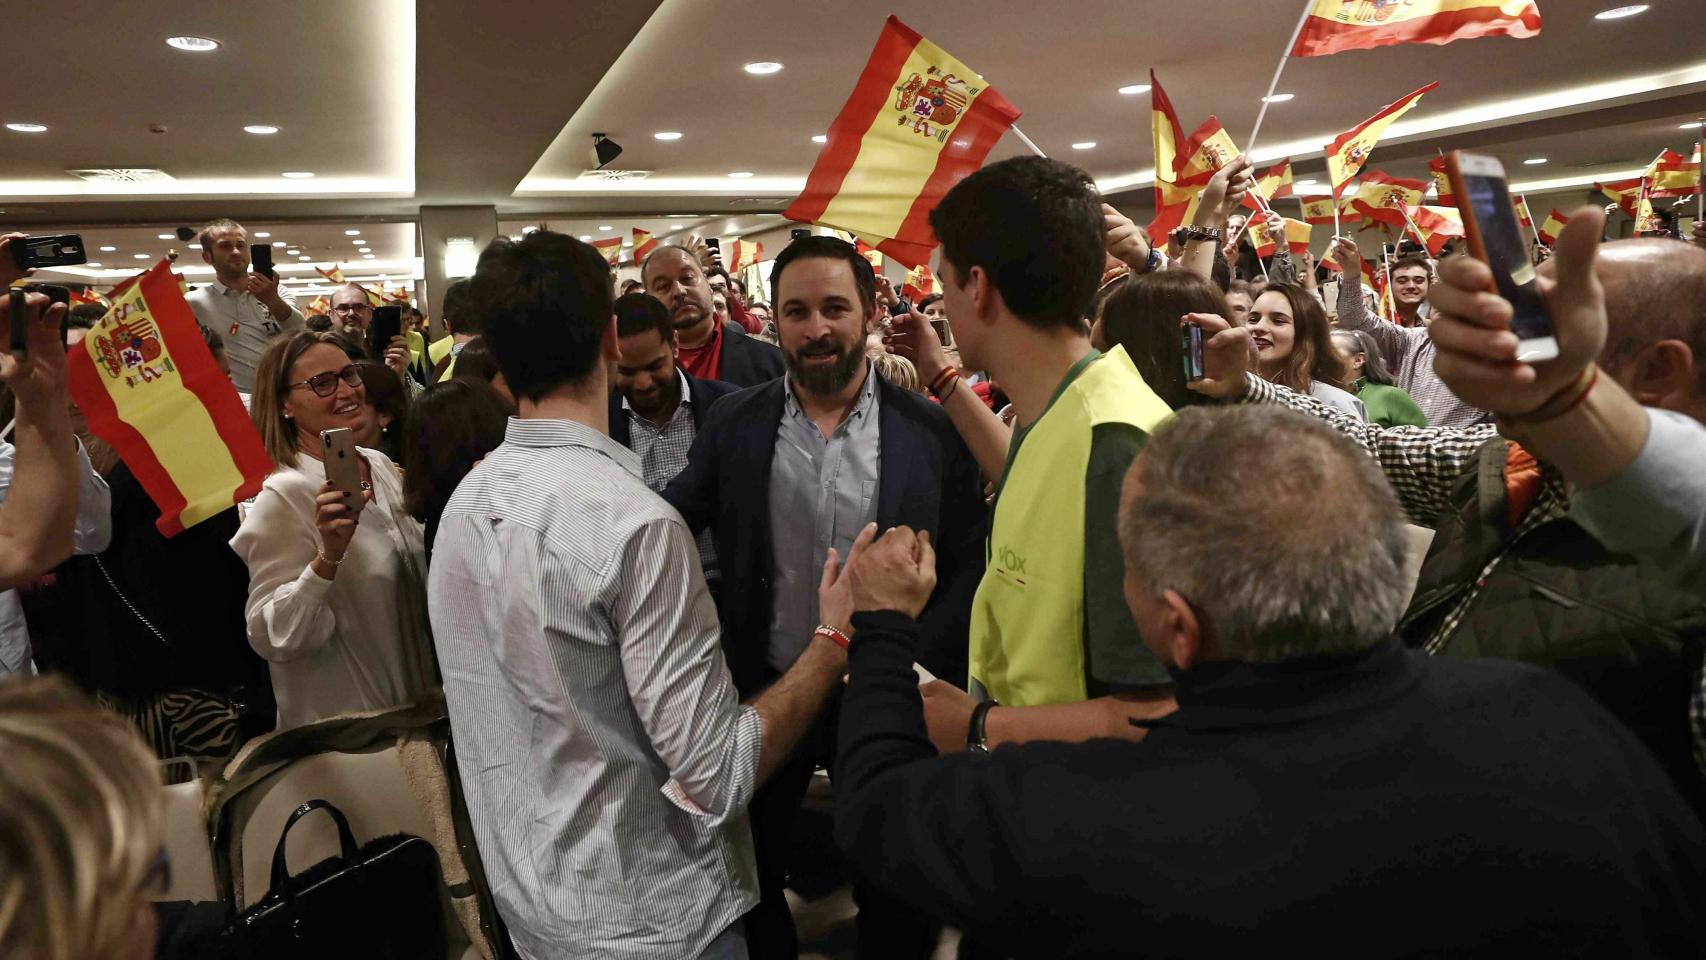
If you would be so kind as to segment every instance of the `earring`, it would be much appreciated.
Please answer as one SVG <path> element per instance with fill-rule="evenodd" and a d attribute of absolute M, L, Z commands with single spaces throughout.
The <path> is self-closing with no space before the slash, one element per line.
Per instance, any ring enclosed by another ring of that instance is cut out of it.
<path fill-rule="evenodd" d="M 293 419 L 293 414 L 285 410 L 282 415 L 287 420 Z"/>

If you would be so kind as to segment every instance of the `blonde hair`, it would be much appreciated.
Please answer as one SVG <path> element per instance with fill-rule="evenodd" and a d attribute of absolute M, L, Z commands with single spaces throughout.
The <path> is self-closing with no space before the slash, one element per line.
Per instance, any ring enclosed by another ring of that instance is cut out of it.
<path fill-rule="evenodd" d="M 59 678 L 19 678 L 0 683 L 0 835 L 0 955 L 48 960 L 107 960 L 136 953 L 138 938 L 146 935 L 150 892 L 146 889 L 164 841 L 164 798 L 154 758 L 135 731 L 118 716 L 98 708 Z"/>
<path fill-rule="evenodd" d="M 896 386 L 913 393 L 923 393 L 918 372 L 914 364 L 908 358 L 885 352 L 872 356 L 872 362 L 881 376 Z"/>
<path fill-rule="evenodd" d="M 306 351 L 317 344 L 327 344 L 345 353 L 345 342 L 333 333 L 303 331 L 273 341 L 265 350 L 257 363 L 250 407 L 250 414 L 271 459 L 279 467 L 295 466 L 298 460 L 297 433 L 294 424 L 284 416 L 283 402 L 290 389 L 289 378 L 291 369 Z"/>

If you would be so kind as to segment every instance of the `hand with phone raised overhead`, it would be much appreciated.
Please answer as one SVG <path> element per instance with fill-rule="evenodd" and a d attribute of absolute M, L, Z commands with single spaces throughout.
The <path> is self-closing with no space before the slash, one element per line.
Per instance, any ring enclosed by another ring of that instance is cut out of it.
<path fill-rule="evenodd" d="M 946 353 L 928 318 L 914 308 L 905 315 L 892 318 L 889 326 L 884 329 L 882 336 L 883 344 L 889 351 L 910 361 L 915 365 L 924 384 L 933 383 L 947 364 Z"/>
<path fill-rule="evenodd" d="M 1491 289 L 1494 275 L 1483 262 L 1469 257 L 1454 257 L 1441 263 L 1439 285 L 1428 292 L 1434 314 L 1428 330 L 1435 349 L 1434 370 L 1460 400 L 1508 418 L 1521 418 L 1546 408 L 1551 401 L 1574 388 L 1597 358 L 1608 334 L 1603 291 L 1593 269 L 1605 217 L 1599 209 L 1590 205 L 1573 215 L 1553 247 L 1553 278 L 1539 277 L 1538 284 L 1554 325 L 1559 354 L 1555 359 L 1530 364 L 1518 361 L 1518 336 L 1510 330 L 1512 305 Z"/>
<path fill-rule="evenodd" d="M 61 326 L 67 310 L 66 304 L 51 302 L 47 295 L 37 292 L 23 295 L 25 346 L 21 356 L 8 352 L 0 352 L 0 379 L 11 388 L 20 406 L 29 408 L 40 416 L 54 411 L 65 412 L 68 408 L 68 367 L 66 349 L 61 339 Z M 11 303 L 9 298 L 0 300 L 7 310 L 8 327 L 14 318 L 10 315 Z"/>

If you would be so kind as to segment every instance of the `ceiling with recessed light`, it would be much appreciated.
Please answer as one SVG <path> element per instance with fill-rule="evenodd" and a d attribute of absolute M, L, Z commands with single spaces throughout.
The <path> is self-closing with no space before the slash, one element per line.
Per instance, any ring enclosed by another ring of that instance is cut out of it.
<path fill-rule="evenodd" d="M 1 112 L 0 225 L 8 229 L 85 228 L 90 244 L 119 246 L 101 270 L 122 269 L 135 252 L 163 253 L 170 227 L 226 214 L 309 247 L 280 265 L 341 260 L 408 268 L 423 255 L 410 222 L 424 205 L 493 205 L 505 233 L 544 220 L 582 234 L 597 226 L 671 225 L 670 213 L 694 215 L 697 226 L 766 230 L 800 186 L 890 12 L 977 69 L 1024 113 L 1018 124 L 1043 150 L 1084 167 L 1128 214 L 1146 219 L 1152 170 L 1147 71 L 1156 70 L 1188 128 L 1215 113 L 1238 142 L 1246 140 L 1300 2 L 1079 0 L 1052 16 L 1021 0 L 942 0 L 873 6 L 808 0 L 633 0 L 619 4 L 537 0 L 496 8 L 453 0 L 305 0 L 263 17 L 245 5 L 183 0 L 168 6 L 65 0 L 30 12 L 30 43 L 0 64 L 0 78 L 14 91 L 40 90 L 44 76 L 60 82 L 51 96 L 15 95 Z M 1298 178 L 1322 178 L 1321 144 L 1397 97 L 1433 79 L 1442 83 L 1380 143 L 1372 164 L 1401 176 L 1421 176 L 1436 150 L 1463 146 L 1500 155 L 1520 188 L 1564 206 L 1586 197 L 1592 180 L 1629 177 L 1665 146 L 1686 151 L 1699 131 L 1682 126 L 1706 112 L 1706 53 L 1700 49 L 1699 0 L 1660 0 L 1638 15 L 1599 21 L 1610 0 L 1542 0 L 1544 30 L 1535 40 L 1485 39 L 1440 46 L 1409 45 L 1288 62 L 1253 155 L 1264 165 L 1291 155 Z M 609 168 L 626 179 L 588 172 L 596 132 L 624 147 Z M 343 230 L 372 228 L 372 262 L 346 243 Z M 165 42 L 176 35 L 213 39 L 214 50 L 180 50 Z M 992 160 L 1026 151 L 1011 133 L 994 148 Z M 92 180 L 68 171 L 144 171 Z"/>

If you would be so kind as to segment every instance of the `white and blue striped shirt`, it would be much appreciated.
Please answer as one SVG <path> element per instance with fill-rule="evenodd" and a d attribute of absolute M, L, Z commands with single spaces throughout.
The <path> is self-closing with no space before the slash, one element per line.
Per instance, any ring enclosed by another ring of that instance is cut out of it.
<path fill-rule="evenodd" d="M 761 735 L 758 713 L 739 703 L 720 648 L 717 616 L 701 574 L 693 538 L 677 513 L 643 483 L 638 456 L 598 431 L 574 421 L 511 419 L 505 441 L 463 481 L 442 516 L 430 575 L 429 605 L 470 818 L 498 907 L 523 957 L 630 958 L 695 957 L 757 902 L 756 872 L 745 810 L 754 790 Z"/>

